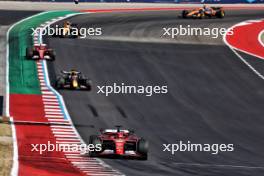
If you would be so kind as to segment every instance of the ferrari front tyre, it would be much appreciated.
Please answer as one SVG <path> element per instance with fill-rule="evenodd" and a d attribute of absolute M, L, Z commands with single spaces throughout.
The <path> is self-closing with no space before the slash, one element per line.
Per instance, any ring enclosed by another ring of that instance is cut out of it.
<path fill-rule="evenodd" d="M 100 139 L 97 135 L 94 135 L 90 136 L 89 140 L 89 144 L 98 145 L 98 144 L 102 144 L 101 140 Z"/>
<path fill-rule="evenodd" d="M 53 61 L 54 61 L 56 57 L 56 54 L 54 50 L 52 50 L 49 52 L 50 60 Z"/>
<path fill-rule="evenodd" d="M 33 55 L 33 51 L 32 48 L 28 48 L 30 47 L 26 48 L 26 58 L 31 59 L 32 59 Z"/>
<path fill-rule="evenodd" d="M 140 139 L 137 144 L 137 152 L 141 154 L 142 155 L 147 155 L 148 151 L 149 145 L 148 141 L 144 140 L 145 139 Z"/>
<path fill-rule="evenodd" d="M 93 144 L 94 146 L 95 147 L 99 145 L 103 146 L 102 145 L 102 142 L 98 136 L 94 135 L 93 135 L 91 136 L 90 136 L 89 140 L 89 144 Z M 90 156 L 93 157 L 102 152 L 103 151 L 90 151 Z"/>

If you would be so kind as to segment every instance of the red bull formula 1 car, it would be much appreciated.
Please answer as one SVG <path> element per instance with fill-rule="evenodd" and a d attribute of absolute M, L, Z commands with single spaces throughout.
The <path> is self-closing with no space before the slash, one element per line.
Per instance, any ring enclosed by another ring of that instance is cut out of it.
<path fill-rule="evenodd" d="M 104 129 L 100 130 L 101 134 L 97 135 L 94 135 L 90 136 L 90 140 L 89 143 L 95 145 L 95 146 L 99 144 L 103 147 L 101 151 L 96 151 L 90 152 L 90 156 L 93 157 L 110 157 L 117 158 L 115 157 L 130 158 L 139 159 L 143 160 L 147 160 L 148 154 L 148 141 L 135 135 L 133 131 L 126 130 L 122 130 L 120 125 L 116 127 L 118 128 L 114 129 Z"/>
<path fill-rule="evenodd" d="M 72 71 L 61 71 L 61 75 L 59 76 L 58 77 L 55 83 L 55 87 L 58 89 L 75 89 L 73 90 L 79 89 L 79 90 L 81 89 L 90 91 L 92 88 L 92 81 L 84 76 L 81 72 L 74 70 L 70 70 Z"/>
<path fill-rule="evenodd" d="M 26 58 L 28 59 L 37 60 L 44 59 L 52 61 L 55 60 L 56 55 L 54 50 L 49 48 L 48 48 L 46 44 L 33 44 L 35 45 L 31 48 L 27 48 L 26 51 Z"/>
<path fill-rule="evenodd" d="M 204 7 L 191 10 L 183 10 L 182 13 L 181 17 L 184 18 L 186 18 L 201 19 L 206 18 L 214 18 L 212 17 L 219 18 L 224 18 L 225 16 L 225 12 L 222 7 L 212 7 L 204 6 Z"/>

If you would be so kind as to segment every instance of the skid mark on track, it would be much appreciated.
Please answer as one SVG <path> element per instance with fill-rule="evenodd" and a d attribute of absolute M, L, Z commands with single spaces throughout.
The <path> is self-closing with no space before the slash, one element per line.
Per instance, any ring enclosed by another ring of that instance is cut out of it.
<path fill-rule="evenodd" d="M 88 106 L 90 109 L 94 117 L 98 117 L 99 115 L 97 109 L 93 106 L 89 104 L 88 105 Z"/>
<path fill-rule="evenodd" d="M 127 114 L 125 112 L 120 106 L 116 106 L 116 108 L 123 118 L 128 118 Z"/>

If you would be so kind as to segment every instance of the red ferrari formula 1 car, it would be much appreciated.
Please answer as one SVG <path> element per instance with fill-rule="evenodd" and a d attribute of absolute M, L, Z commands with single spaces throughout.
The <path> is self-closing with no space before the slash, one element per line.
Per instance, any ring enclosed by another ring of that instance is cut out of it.
<path fill-rule="evenodd" d="M 205 5 L 204 7 L 191 10 L 183 10 L 182 13 L 181 17 L 184 18 L 203 19 L 201 18 L 214 18 L 212 17 L 219 18 L 224 18 L 225 16 L 225 12 L 222 7 L 209 7 Z"/>
<path fill-rule="evenodd" d="M 26 57 L 27 59 L 38 60 L 42 59 L 51 60 L 51 61 L 55 60 L 55 53 L 53 49 L 48 48 L 46 44 L 33 44 L 35 45 L 31 48 L 27 48 L 26 51 Z"/>
<path fill-rule="evenodd" d="M 117 129 L 104 129 L 100 130 L 101 134 L 99 135 L 94 135 L 90 136 L 90 139 L 89 143 L 94 145 L 98 145 L 99 143 L 102 147 L 102 151 L 96 151 L 90 152 L 90 156 L 93 157 L 111 157 L 134 158 L 143 160 L 147 160 L 148 154 L 148 141 L 135 135 L 133 131 L 125 130 L 121 130 L 121 126 L 117 126 Z"/>

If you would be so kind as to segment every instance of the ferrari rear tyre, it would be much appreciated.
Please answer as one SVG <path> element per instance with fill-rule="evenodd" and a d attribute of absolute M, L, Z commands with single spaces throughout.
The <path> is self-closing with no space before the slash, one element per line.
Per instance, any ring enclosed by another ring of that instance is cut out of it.
<path fill-rule="evenodd" d="M 54 61 L 56 56 L 56 54 L 54 50 L 51 50 L 49 54 L 51 62 L 52 61 Z"/>
<path fill-rule="evenodd" d="M 26 51 L 26 58 L 31 59 L 32 59 L 33 55 L 33 51 L 32 48 L 27 48 Z"/>
<path fill-rule="evenodd" d="M 137 148 L 137 152 L 144 156 L 147 155 L 149 146 L 148 141 L 144 140 L 145 139 L 141 139 L 138 141 Z"/>
<path fill-rule="evenodd" d="M 143 160 L 147 160 L 148 159 L 148 155 L 143 155 L 138 159 Z"/>
<path fill-rule="evenodd" d="M 94 135 L 93 135 L 91 136 L 90 136 L 89 140 L 89 144 L 93 144 L 94 146 L 95 147 L 99 145 L 103 146 L 102 145 L 102 142 L 98 136 Z M 93 157 L 102 152 L 103 151 L 90 151 L 90 156 Z"/>
<path fill-rule="evenodd" d="M 188 11 L 184 10 L 182 12 L 182 18 L 187 18 Z"/>

